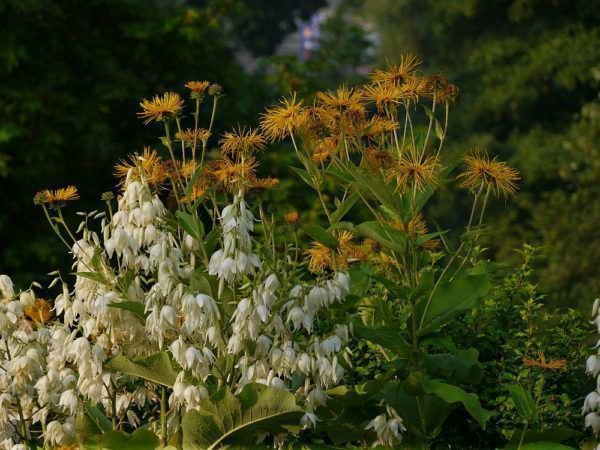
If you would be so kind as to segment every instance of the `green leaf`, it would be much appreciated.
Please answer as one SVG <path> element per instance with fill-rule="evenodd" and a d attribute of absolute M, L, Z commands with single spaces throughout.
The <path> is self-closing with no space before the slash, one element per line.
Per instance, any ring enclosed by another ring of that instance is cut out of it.
<path fill-rule="evenodd" d="M 464 381 L 472 384 L 477 382 L 481 376 L 481 369 L 478 362 L 479 352 L 473 348 L 465 350 L 459 350 L 452 354 L 445 353 L 439 354 L 426 354 L 424 357 L 424 363 L 428 373 L 433 377 L 440 378 L 453 382 Z"/>
<path fill-rule="evenodd" d="M 87 415 L 93 422 L 98 428 L 99 432 L 106 432 L 112 430 L 112 424 L 110 420 L 106 417 L 98 407 L 89 402 L 84 402 L 84 408 Z"/>
<path fill-rule="evenodd" d="M 570 439 L 577 438 L 583 435 L 582 432 L 568 428 L 554 427 L 540 432 L 520 429 L 514 431 L 508 444 L 505 448 L 505 450 L 517 450 L 521 443 L 527 444 L 529 443 L 536 444 L 541 442 L 548 443 L 560 443 Z"/>
<path fill-rule="evenodd" d="M 348 196 L 345 199 L 331 215 L 331 223 L 337 223 L 347 214 L 357 201 L 359 199 L 359 195 L 357 193 L 353 193 Z"/>
<path fill-rule="evenodd" d="M 475 307 L 480 299 L 488 293 L 491 286 L 488 275 L 468 275 L 466 276 L 458 277 L 451 281 L 440 283 L 432 296 L 425 301 L 421 301 L 418 305 L 417 310 L 417 322 L 419 326 L 418 334 L 422 336 L 438 330 L 459 315 Z"/>
<path fill-rule="evenodd" d="M 427 379 L 423 381 L 422 385 L 425 392 L 436 396 L 448 403 L 461 403 L 469 413 L 480 425 L 484 430 L 486 422 L 495 414 L 492 412 L 482 408 L 478 396 L 475 394 L 466 392 L 460 388 L 452 385 L 435 380 Z"/>
<path fill-rule="evenodd" d="M 235 443 L 256 442 L 256 432 L 261 431 L 278 433 L 284 432 L 287 425 L 297 425 L 304 412 L 295 402 L 294 395 L 284 390 L 272 388 L 257 384 L 250 384 L 245 386 L 239 396 L 234 396 L 227 388 L 217 391 L 211 399 L 202 401 L 200 411 L 192 410 L 188 411 L 183 418 L 182 424 L 183 430 L 183 447 L 187 450 L 196 450 L 215 449 L 227 444 Z"/>
<path fill-rule="evenodd" d="M 519 384 L 505 384 L 504 387 L 508 390 L 513 401 L 516 409 L 522 419 L 527 423 L 535 423 L 538 419 L 538 412 L 536 404 L 530 392 L 521 385 Z"/>
<path fill-rule="evenodd" d="M 177 373 L 173 368 L 171 361 L 167 353 L 163 351 L 144 358 L 138 358 L 131 360 L 122 355 L 118 355 L 112 358 L 103 366 L 109 370 L 119 371 L 123 373 L 169 387 L 172 387 L 176 379 Z"/>
<path fill-rule="evenodd" d="M 524 444 L 520 446 L 519 450 L 577 450 L 573 447 L 564 445 L 558 443 L 548 442 L 538 441 L 540 442 L 535 442 Z"/>
<path fill-rule="evenodd" d="M 355 335 L 378 345 L 387 350 L 393 351 L 398 358 L 408 358 L 410 351 L 410 346 L 400 334 L 398 327 L 388 326 L 369 327 L 364 325 L 358 321 L 354 321 L 353 326 Z"/>
<path fill-rule="evenodd" d="M 145 321 L 147 315 L 144 310 L 144 304 L 139 302 L 129 301 L 125 301 L 121 302 L 113 302 L 108 304 L 109 307 L 126 310 L 132 312 L 136 317 L 142 321 Z"/>
<path fill-rule="evenodd" d="M 131 450 L 155 450 L 160 444 L 159 439 L 151 430 L 140 428 L 130 434 L 120 431 L 112 430 L 102 434 L 97 435 L 85 436 L 82 443 L 85 449 L 112 450 L 120 450 L 124 449 Z"/>
<path fill-rule="evenodd" d="M 104 276 L 98 273 L 94 272 L 77 272 L 72 274 L 74 274 L 74 275 L 85 278 L 89 279 L 96 282 L 105 285 L 109 285 L 108 281 L 104 278 Z"/>
<path fill-rule="evenodd" d="M 443 140 L 444 138 L 444 131 L 439 121 L 436 118 L 435 123 L 435 133 L 439 140 Z"/>
<path fill-rule="evenodd" d="M 369 222 L 364 222 L 358 225 L 354 228 L 356 234 L 362 237 L 370 238 L 375 240 L 384 247 L 393 251 L 402 252 L 404 251 L 405 235 L 397 229 L 387 226 L 382 225 L 375 221 L 367 221 Z"/>
<path fill-rule="evenodd" d="M 339 243 L 335 236 L 321 227 L 313 224 L 309 224 L 302 227 L 303 231 L 308 235 L 314 240 L 332 249 L 337 249 Z"/>
<path fill-rule="evenodd" d="M 180 210 L 176 210 L 176 216 L 181 227 L 191 236 L 195 239 L 199 241 L 204 237 L 204 227 L 201 221 L 190 214 Z"/>
<path fill-rule="evenodd" d="M 303 181 L 308 185 L 315 190 L 317 190 L 317 188 L 312 181 L 308 173 L 305 169 L 298 168 L 296 167 L 290 166 L 291 169 L 298 174 Z"/>

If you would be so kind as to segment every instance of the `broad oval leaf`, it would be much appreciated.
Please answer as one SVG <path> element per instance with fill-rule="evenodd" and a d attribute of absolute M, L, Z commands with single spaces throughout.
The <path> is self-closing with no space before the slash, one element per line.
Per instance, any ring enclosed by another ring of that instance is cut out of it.
<path fill-rule="evenodd" d="M 159 352 L 144 358 L 138 358 L 131 360 L 120 354 L 110 359 L 104 366 L 107 369 L 121 372 L 125 374 L 140 378 L 166 386 L 172 387 L 176 380 L 177 374 L 172 365 L 170 358 L 166 352 Z"/>
<path fill-rule="evenodd" d="M 245 386 L 240 394 L 235 396 L 226 388 L 219 391 L 210 399 L 202 401 L 200 410 L 191 410 L 186 413 L 182 421 L 183 433 L 183 450 L 210 450 L 218 448 L 226 444 L 254 442 L 257 431 L 277 433 L 285 431 L 285 426 L 298 425 L 304 411 L 295 402 L 294 395 L 284 390 L 272 388 L 258 384 L 250 384 Z"/>

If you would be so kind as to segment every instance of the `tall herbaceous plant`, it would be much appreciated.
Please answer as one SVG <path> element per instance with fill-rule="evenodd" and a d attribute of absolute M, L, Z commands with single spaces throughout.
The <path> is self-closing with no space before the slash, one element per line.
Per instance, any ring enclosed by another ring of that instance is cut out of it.
<path fill-rule="evenodd" d="M 160 153 L 149 146 L 115 165 L 118 189 L 102 194 L 104 210 L 80 214 L 81 224 L 72 228 L 63 217 L 63 208 L 80 196 L 75 186 L 39 192 L 35 198 L 54 232 L 73 256 L 73 275 L 55 272 L 50 288 L 63 287 L 55 300 L 43 300 L 39 284 L 17 294 L 7 276 L 0 277 L 0 447 L 9 449 L 76 445 L 116 448 L 129 440 L 131 445 L 197 449 L 244 443 L 283 446 L 287 441 L 396 446 L 402 439 L 427 447 L 454 408 L 464 408 L 474 425 L 484 427 L 492 413 L 482 408 L 472 386 L 477 356 L 471 349 L 461 349 L 444 334 L 444 326 L 474 307 L 490 290 L 489 264 L 479 244 L 486 207 L 496 198 L 515 194 L 518 172 L 477 148 L 467 155 L 457 176 L 441 162 L 450 109 L 459 90 L 441 76 L 421 74 L 416 57 L 408 55 L 384 71 L 375 71 L 367 85 L 317 93 L 312 103 L 290 95 L 262 115 L 258 129 L 238 126 L 218 137 L 213 136 L 213 123 L 222 87 L 205 81 L 188 82 L 186 98 L 172 91 L 142 102 L 139 117 L 162 132 Z M 310 186 L 322 211 L 322 223 L 308 223 L 294 210 L 266 215 L 260 191 L 278 188 L 278 179 L 258 176 L 259 159 L 270 143 L 287 139 L 298 157 L 297 182 Z M 437 188 L 454 180 L 471 195 L 472 201 L 458 245 L 453 245 L 444 227 L 428 225 L 423 209 Z M 361 363 L 354 344 L 359 340 L 371 342 L 381 366 L 366 383 L 352 386 L 349 381 Z"/>

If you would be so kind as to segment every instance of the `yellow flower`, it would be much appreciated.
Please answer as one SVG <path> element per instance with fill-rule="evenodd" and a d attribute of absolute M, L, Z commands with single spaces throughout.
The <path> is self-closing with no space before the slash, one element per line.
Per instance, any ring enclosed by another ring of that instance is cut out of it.
<path fill-rule="evenodd" d="M 305 253 L 309 259 L 309 270 L 317 273 L 322 272 L 326 269 L 331 269 L 346 268 L 350 263 L 362 260 L 365 256 L 363 249 L 352 242 L 352 234 L 348 231 L 333 231 L 339 243 L 338 247 L 334 250 L 318 242 L 312 242 L 309 248 Z"/>
<path fill-rule="evenodd" d="M 364 123 L 362 126 L 362 136 L 369 138 L 373 138 L 382 135 L 392 133 L 397 129 L 399 125 L 396 121 L 380 116 L 372 116 L 369 121 Z"/>
<path fill-rule="evenodd" d="M 401 158 L 395 161 L 390 170 L 388 176 L 388 180 L 395 178 L 399 189 L 405 190 L 411 188 L 421 191 L 428 187 L 432 187 L 438 185 L 438 175 L 437 171 L 441 167 L 436 156 L 425 156 L 424 153 L 419 153 L 412 148 L 403 154 Z"/>
<path fill-rule="evenodd" d="M 239 129 L 226 132 L 219 142 L 222 151 L 225 155 L 248 154 L 259 150 L 263 150 L 266 146 L 266 142 L 264 138 L 257 130 L 242 128 L 237 128 Z"/>
<path fill-rule="evenodd" d="M 365 107 L 363 103 L 363 95 L 359 90 L 350 88 L 344 85 L 335 91 L 319 92 L 317 94 L 317 99 L 322 107 L 350 117 L 355 117 L 362 116 L 365 111 Z"/>
<path fill-rule="evenodd" d="M 402 93 L 401 89 L 397 85 L 388 83 L 379 83 L 377 84 L 371 84 L 366 86 L 363 90 L 364 94 L 364 98 L 374 102 L 379 112 L 394 111 L 400 101 Z"/>
<path fill-rule="evenodd" d="M 256 179 L 256 169 L 258 165 L 257 161 L 252 156 L 241 162 L 235 162 L 227 158 L 223 158 L 215 163 L 214 168 L 211 168 L 211 172 L 217 186 L 232 192 L 236 191 L 240 185 L 247 185 L 251 182 Z"/>
<path fill-rule="evenodd" d="M 463 179 L 461 187 L 472 191 L 476 191 L 484 187 L 492 190 L 498 196 L 502 195 L 506 197 L 515 194 L 517 190 L 517 181 L 520 179 L 518 171 L 508 166 L 505 162 L 497 161 L 497 157 L 490 159 L 486 152 L 475 149 L 472 154 L 465 157 L 464 160 L 466 166 L 464 171 L 458 175 L 458 179 Z"/>
<path fill-rule="evenodd" d="M 298 223 L 299 219 L 299 213 L 296 211 L 290 211 L 284 215 L 284 221 L 290 225 L 294 225 Z"/>
<path fill-rule="evenodd" d="M 185 87 L 187 88 L 191 91 L 192 95 L 192 98 L 195 98 L 205 93 L 205 91 L 209 88 L 210 84 L 210 82 L 206 81 L 191 81 L 187 83 L 186 82 Z"/>
<path fill-rule="evenodd" d="M 178 93 L 168 92 L 161 96 L 156 95 L 152 100 L 144 99 L 140 104 L 142 111 L 138 112 L 138 117 L 145 119 L 143 123 L 147 124 L 154 120 L 155 121 L 162 121 L 171 116 L 174 116 L 180 113 L 183 107 L 183 101 Z"/>
<path fill-rule="evenodd" d="M 407 82 L 414 74 L 416 69 L 422 62 L 413 54 L 408 54 L 401 57 L 399 64 L 388 64 L 387 70 L 375 70 L 371 75 L 371 80 L 375 83 L 379 83 L 397 85 L 401 85 Z"/>
<path fill-rule="evenodd" d="M 289 99 L 283 98 L 278 106 L 268 108 L 261 118 L 260 127 L 267 139 L 271 141 L 281 140 L 295 132 L 304 122 L 306 118 L 302 104 L 302 100 L 297 101 L 295 92 Z"/>
<path fill-rule="evenodd" d="M 145 147 L 141 155 L 137 153 L 130 155 L 128 160 L 122 160 L 114 167 L 114 175 L 119 181 L 119 186 L 124 186 L 127 177 L 131 170 L 134 179 L 139 180 L 144 179 L 149 185 L 160 186 L 166 180 L 167 176 L 166 170 L 161 158 L 155 150 L 148 147 Z"/>
<path fill-rule="evenodd" d="M 78 191 L 76 187 L 71 185 L 66 187 L 55 190 L 44 190 L 36 194 L 34 201 L 37 204 L 47 204 L 53 208 L 59 208 L 63 206 L 66 202 L 80 199 Z"/>

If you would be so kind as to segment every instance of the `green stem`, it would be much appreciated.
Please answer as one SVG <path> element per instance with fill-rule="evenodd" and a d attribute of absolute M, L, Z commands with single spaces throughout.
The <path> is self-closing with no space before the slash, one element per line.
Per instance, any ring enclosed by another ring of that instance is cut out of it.
<path fill-rule="evenodd" d="M 161 388 L 161 405 L 160 403 L 161 411 L 161 418 L 160 416 L 161 424 L 161 446 L 166 448 L 167 444 L 167 398 L 166 389 L 163 385 Z"/>

